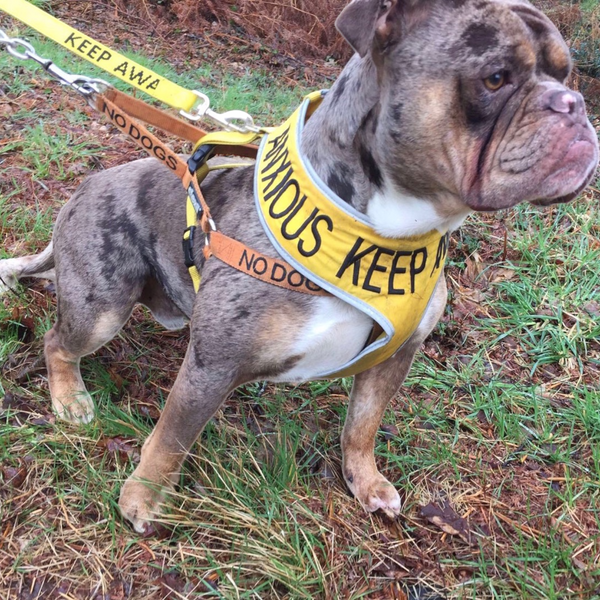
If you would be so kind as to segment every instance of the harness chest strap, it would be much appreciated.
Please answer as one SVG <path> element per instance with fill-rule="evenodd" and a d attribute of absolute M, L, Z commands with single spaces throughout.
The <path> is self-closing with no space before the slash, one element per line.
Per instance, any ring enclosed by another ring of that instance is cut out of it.
<path fill-rule="evenodd" d="M 254 250 L 249 250 L 247 246 L 236 240 L 225 235 L 218 231 L 210 233 L 210 244 L 204 247 L 204 254 L 207 259 L 212 255 L 240 271 L 265 282 L 308 294 L 329 296 L 330 294 L 318 286 L 284 261 L 280 259 L 274 259 Z"/>
<path fill-rule="evenodd" d="M 275 259 L 253 250 L 217 231 L 210 214 L 210 210 L 201 191 L 196 174 L 191 172 L 187 163 L 139 122 L 131 118 L 124 106 L 133 109 L 138 117 L 147 120 L 168 131 L 178 127 L 177 122 L 186 125 L 184 139 L 197 136 L 186 124 L 140 101 L 132 99 L 118 91 L 111 89 L 109 93 L 99 94 L 96 98 L 96 109 L 103 114 L 121 131 L 130 137 L 140 146 L 170 169 L 181 181 L 188 194 L 186 206 L 187 227 L 184 236 L 184 243 L 191 246 L 196 225 L 199 220 L 203 234 L 208 235 L 204 250 L 205 257 L 213 255 L 230 266 L 256 278 L 280 287 L 313 295 L 329 295 L 281 259 Z M 256 153 L 256 147 L 249 144 L 258 136 L 254 133 L 246 134 L 235 132 L 218 132 L 207 134 L 198 129 L 202 142 L 217 145 L 216 153 L 253 157 Z M 200 277 L 190 252 L 186 261 L 196 292 L 200 283 Z"/>

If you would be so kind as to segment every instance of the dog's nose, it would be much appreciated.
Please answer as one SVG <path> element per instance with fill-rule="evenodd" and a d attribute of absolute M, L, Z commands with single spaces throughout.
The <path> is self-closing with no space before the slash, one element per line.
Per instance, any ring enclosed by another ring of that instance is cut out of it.
<path fill-rule="evenodd" d="M 552 110 L 557 113 L 573 114 L 584 111 L 584 101 L 582 95 L 572 90 L 563 89 L 561 90 L 549 90 L 542 96 L 542 102 L 545 107 Z"/>

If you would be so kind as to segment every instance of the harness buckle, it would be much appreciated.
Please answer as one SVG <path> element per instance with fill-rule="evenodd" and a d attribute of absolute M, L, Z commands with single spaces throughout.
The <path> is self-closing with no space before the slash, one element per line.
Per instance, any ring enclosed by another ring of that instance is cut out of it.
<path fill-rule="evenodd" d="M 188 159 L 187 164 L 189 170 L 192 175 L 196 173 L 196 172 L 201 166 L 207 162 L 214 152 L 215 146 L 210 144 L 203 144 L 198 147 Z"/>
<path fill-rule="evenodd" d="M 184 231 L 182 242 L 185 266 L 189 269 L 191 267 L 195 266 L 193 251 L 194 236 L 197 226 L 188 226 Z M 189 231 L 189 235 L 186 239 L 186 235 Z"/>
<path fill-rule="evenodd" d="M 210 245 L 210 234 L 217 231 L 217 228 L 215 223 L 212 217 L 208 217 L 207 222 L 208 226 L 207 230 L 203 231 L 204 235 L 205 247 L 209 247 Z"/>

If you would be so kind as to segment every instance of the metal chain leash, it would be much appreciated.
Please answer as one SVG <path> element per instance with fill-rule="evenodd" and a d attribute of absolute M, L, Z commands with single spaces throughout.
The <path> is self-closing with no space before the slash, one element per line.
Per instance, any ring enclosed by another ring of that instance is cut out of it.
<path fill-rule="evenodd" d="M 7 35 L 6 32 L 0 29 L 0 44 L 14 57 L 23 60 L 33 60 L 42 66 L 44 70 L 56 79 L 63 85 L 69 86 L 88 99 L 94 95 L 103 91 L 112 86 L 107 82 L 98 78 L 93 78 L 81 75 L 70 74 L 59 67 L 50 60 L 40 56 L 29 42 L 20 38 L 12 38 Z"/>
<path fill-rule="evenodd" d="M 111 84 L 102 79 L 68 73 L 59 67 L 49 59 L 44 58 L 37 53 L 32 44 L 22 38 L 10 38 L 4 30 L 0 29 L 0 46 L 4 46 L 7 51 L 14 57 L 23 60 L 33 60 L 42 66 L 46 71 L 63 85 L 69 86 L 85 97 L 91 102 L 94 95 L 102 92 L 108 88 L 112 87 Z M 206 117 L 225 129 L 242 133 L 259 133 L 265 130 L 255 125 L 252 116 L 242 110 L 233 110 L 222 113 L 210 109 L 210 101 L 207 95 L 194 89 L 193 93 L 199 98 L 199 104 L 193 108 L 191 112 L 181 110 L 180 114 L 190 120 L 196 122 Z"/>

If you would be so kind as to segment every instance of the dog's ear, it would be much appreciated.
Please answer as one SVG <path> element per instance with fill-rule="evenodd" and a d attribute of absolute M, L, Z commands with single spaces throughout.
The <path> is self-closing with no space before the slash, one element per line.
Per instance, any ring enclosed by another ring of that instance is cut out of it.
<path fill-rule="evenodd" d="M 557 27 L 542 13 L 531 5 L 516 5 L 511 8 L 525 23 L 539 44 L 538 65 L 547 73 L 564 83 L 570 72 L 572 66 L 569 49 Z"/>
<path fill-rule="evenodd" d="M 338 30 L 355 51 L 363 58 L 370 50 L 375 36 L 381 36 L 388 37 L 391 32 L 391 23 L 390 16 L 397 4 L 398 0 L 353 0 L 340 14 L 335 23 Z"/>
<path fill-rule="evenodd" d="M 406 32 L 426 18 L 431 4 L 430 0 L 353 0 L 342 12 L 336 20 L 336 27 L 356 52 L 363 57 L 374 47 L 379 53 L 383 53 Z"/>

